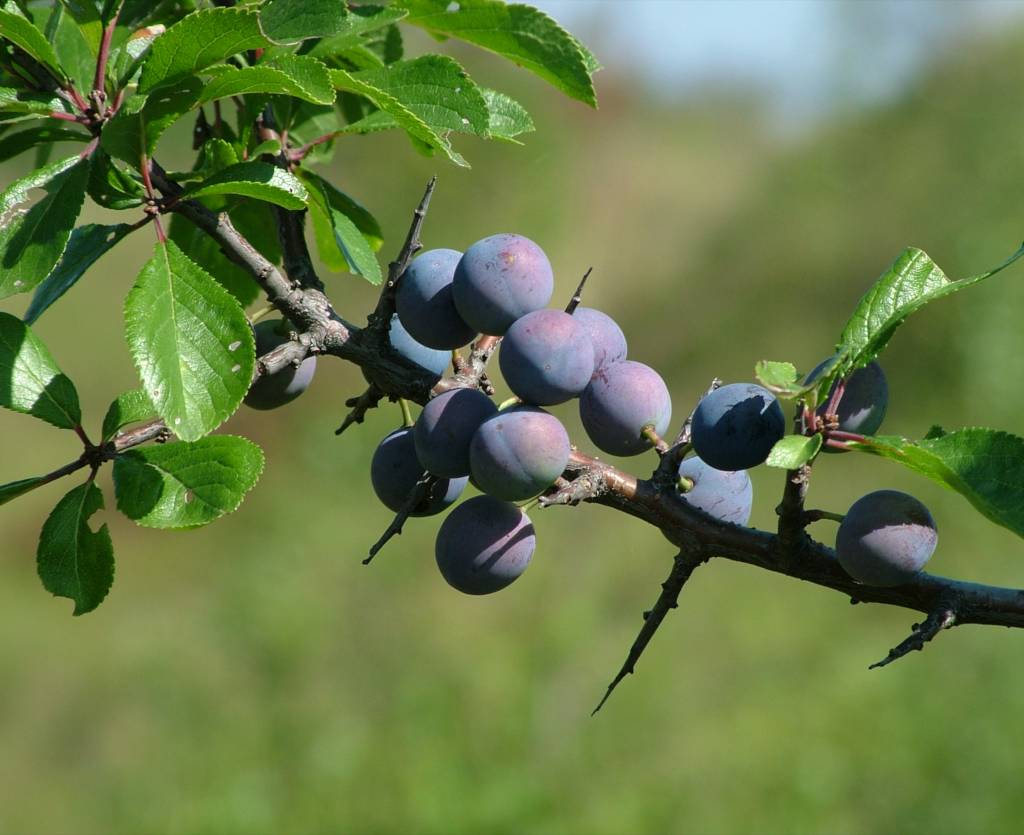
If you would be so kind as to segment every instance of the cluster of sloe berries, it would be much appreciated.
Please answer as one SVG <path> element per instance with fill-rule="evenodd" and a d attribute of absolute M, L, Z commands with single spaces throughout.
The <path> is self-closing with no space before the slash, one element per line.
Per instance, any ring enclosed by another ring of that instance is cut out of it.
<path fill-rule="evenodd" d="M 548 307 L 555 285 L 550 262 L 537 243 L 517 234 L 497 234 L 476 242 L 463 253 L 449 249 L 427 250 L 413 261 L 398 282 L 388 340 L 395 351 L 440 379 L 451 365 L 452 353 L 483 334 L 502 337 L 498 358 L 501 373 L 515 397 L 500 407 L 478 388 L 453 388 L 430 399 L 413 424 L 392 431 L 378 444 L 371 463 L 371 482 L 376 495 L 392 511 L 420 517 L 440 513 L 457 501 L 470 480 L 483 493 L 455 507 L 439 528 L 435 549 L 437 564 L 447 583 L 468 594 L 487 594 L 505 587 L 525 571 L 536 547 L 535 531 L 525 510 L 515 503 L 531 500 L 548 490 L 563 473 L 571 455 L 570 438 L 560 420 L 544 408 L 578 399 L 580 420 L 588 437 L 601 451 L 623 457 L 648 451 L 669 427 L 672 410 L 670 393 L 660 375 L 648 366 L 627 358 L 626 336 L 612 318 L 597 309 L 570 305 L 569 312 Z M 681 461 L 678 470 L 679 499 L 717 519 L 744 526 L 752 513 L 752 485 L 746 470 L 763 463 L 787 426 L 775 395 L 757 384 L 737 383 L 716 388 L 700 401 L 692 416 L 690 441 L 695 455 Z M 875 491 L 854 504 L 840 526 L 836 550 L 841 565 L 856 581 L 876 585 L 896 585 L 911 579 L 930 557 L 936 542 L 935 526 L 926 508 L 913 497 L 894 491 Z M 880 366 L 874 362 L 846 377 L 837 406 L 827 397 L 814 416 L 821 430 L 869 435 L 879 430 L 888 402 L 888 387 Z M 256 381 L 245 400 L 253 408 L 274 408 L 296 398 L 311 382 L 316 360 L 310 356 L 298 366 Z M 255 325 L 258 355 L 288 340 L 287 323 L 279 319 Z M 810 383 L 827 368 L 824 362 L 807 375 Z"/>
<path fill-rule="evenodd" d="M 483 334 L 503 337 L 498 356 L 500 370 L 515 398 L 502 409 L 477 388 L 448 390 L 429 401 L 413 425 L 393 431 L 377 447 L 370 470 L 375 493 L 388 508 L 399 512 L 425 474 L 432 476 L 430 490 L 413 511 L 417 516 L 439 513 L 456 500 L 469 480 L 484 494 L 462 503 L 443 521 L 434 552 L 443 577 L 454 587 L 469 594 L 486 594 L 505 587 L 524 572 L 536 547 L 535 532 L 525 511 L 517 505 L 543 493 L 561 476 L 570 458 L 571 442 L 561 421 L 545 409 L 578 398 L 580 419 L 589 439 L 603 452 L 623 456 L 644 453 L 670 426 L 672 399 L 662 378 L 651 367 L 627 358 L 627 341 L 614 319 L 596 309 L 571 305 L 571 312 L 549 308 L 555 284 L 550 262 L 537 243 L 519 235 L 499 234 L 477 241 L 463 253 L 448 249 L 428 250 L 413 261 L 398 284 L 393 329 L 412 342 L 394 345 L 404 356 L 441 375 L 451 352 Z M 742 468 L 761 462 L 785 429 L 780 408 L 769 391 L 753 387 L 775 406 L 761 427 L 741 426 L 751 442 L 766 446 L 742 453 L 750 462 L 733 467 L 690 457 L 679 468 L 683 500 L 724 520 L 744 524 L 749 519 L 752 496 L 750 480 Z M 719 397 L 719 407 L 706 400 L 702 432 L 710 452 L 748 443 L 722 436 L 734 430 L 727 418 L 734 404 Z M 435 366 L 428 364 L 432 350 L 444 353 Z M 743 396 L 742 387 L 721 392 Z"/>

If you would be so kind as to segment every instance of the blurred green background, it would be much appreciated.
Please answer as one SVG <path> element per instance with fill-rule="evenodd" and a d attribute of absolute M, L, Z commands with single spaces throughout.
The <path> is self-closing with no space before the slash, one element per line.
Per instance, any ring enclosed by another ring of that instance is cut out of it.
<path fill-rule="evenodd" d="M 278 413 L 239 412 L 224 429 L 253 438 L 267 450 L 267 472 L 238 512 L 198 532 L 167 533 L 138 529 L 109 509 L 95 518 L 110 524 L 118 563 L 114 589 L 98 611 L 72 621 L 70 601 L 49 597 L 35 577 L 35 545 L 41 521 L 71 483 L 45 488 L 0 509 L 0 832 L 143 833 L 361 832 L 498 833 L 1015 832 L 1024 818 L 1018 738 L 1024 706 L 1023 635 L 974 626 L 945 633 L 928 649 L 879 672 L 866 669 L 908 633 L 914 612 L 850 604 L 837 594 L 721 560 L 699 570 L 637 669 L 595 719 L 588 715 L 626 652 L 671 563 L 672 549 L 656 530 L 600 507 L 536 511 L 539 549 L 525 577 L 497 596 L 475 600 L 449 590 L 436 571 L 431 546 L 438 519 L 416 521 L 367 569 L 359 560 L 390 518 L 369 491 L 368 463 L 376 442 L 401 419 L 389 404 L 338 440 L 332 433 L 362 382 L 357 369 L 324 360 L 309 393 Z M 494 59 L 451 47 L 482 83 L 506 90 L 528 105 L 539 128 L 521 148 L 459 140 L 472 172 L 419 157 L 399 134 L 343 140 L 328 175 L 378 215 L 389 237 L 381 256 L 392 258 L 428 175 L 441 174 L 424 236 L 427 246 L 460 248 L 497 231 L 516 231 L 539 241 L 555 265 L 559 298 L 568 298 L 584 268 L 595 267 L 586 301 L 616 316 L 630 339 L 630 356 L 659 368 L 670 384 L 680 422 L 712 376 L 747 381 L 758 358 L 789 360 L 806 370 L 827 354 L 855 301 L 906 245 L 921 246 L 953 277 L 1000 263 L 1022 240 L 1024 31 L 1009 24 L 950 37 L 883 98 L 836 97 L 795 127 L 771 112 L 770 95 L 747 84 L 710 84 L 696 95 L 668 96 L 617 56 L 597 78 L 602 109 L 589 112 Z M 883 359 L 894 395 L 885 430 L 919 438 L 933 422 L 950 428 L 982 424 L 1024 433 L 1024 276 L 1019 268 L 923 311 L 900 330 Z M 37 329 L 78 389 L 94 433 L 111 398 L 136 384 L 121 332 L 121 300 L 154 243 L 146 231 L 124 242 L 43 318 Z M 852 455 L 827 457 L 816 469 L 809 503 L 839 512 L 868 490 L 891 486 L 912 492 L 929 505 L 942 532 L 932 571 L 1018 587 L 1024 580 L 1021 542 L 982 519 L 961 499 L 884 461 Z M 2 481 L 51 470 L 78 455 L 75 438 L 22 415 L 0 414 Z M 377 292 L 351 276 L 326 276 L 337 308 L 360 322 Z M 755 474 L 755 525 L 771 528 L 783 477 L 762 467 Z M 600 3 L 580 34 L 613 52 L 616 5 Z M 187 158 L 186 127 L 165 139 L 160 155 L 174 165 Z M 556 408 L 584 449 L 589 447 L 570 406 Z M 845 53 L 852 78 L 872 56 Z M 645 475 L 655 462 L 644 457 L 623 466 Z M 831 544 L 835 526 L 818 522 L 813 533 Z M 23 163 L 3 167 L 0 182 L 9 182 Z M 110 508 L 109 471 L 100 479 Z"/>

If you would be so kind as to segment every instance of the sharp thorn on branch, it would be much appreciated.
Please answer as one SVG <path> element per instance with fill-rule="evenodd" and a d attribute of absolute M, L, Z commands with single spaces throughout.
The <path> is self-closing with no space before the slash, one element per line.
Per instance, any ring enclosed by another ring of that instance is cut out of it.
<path fill-rule="evenodd" d="M 580 282 L 565 309 L 565 313 L 572 314 L 582 301 L 582 293 L 586 283 L 593 270 L 593 267 L 588 267 Z"/>
<path fill-rule="evenodd" d="M 922 624 L 913 624 L 911 635 L 891 650 L 885 658 L 871 665 L 869 669 L 881 668 L 903 657 L 913 651 L 923 650 L 925 644 L 930 641 L 941 631 L 955 625 L 956 615 L 954 608 L 947 606 L 940 606 L 930 613 Z"/>
<path fill-rule="evenodd" d="M 342 423 L 335 431 L 335 435 L 340 435 L 353 424 L 364 422 L 366 413 L 372 408 L 376 408 L 380 400 L 384 397 L 384 393 L 374 385 L 371 384 L 360 396 L 346 399 L 345 403 L 351 410 Z"/>
<path fill-rule="evenodd" d="M 385 531 L 370 549 L 367 557 L 362 561 L 362 565 L 368 565 L 373 559 L 393 537 L 402 533 L 403 526 L 412 513 L 429 495 L 439 480 L 437 476 L 424 472 L 410 493 L 405 502 Z"/>
<path fill-rule="evenodd" d="M 689 579 L 696 567 L 706 560 L 701 554 L 692 555 L 681 551 L 674 560 L 672 569 L 667 579 L 663 582 L 661 594 L 652 608 L 644 613 L 643 624 L 622 666 L 591 715 L 595 715 L 603 706 L 620 682 L 628 675 L 633 673 L 636 665 L 644 651 L 670 610 L 678 607 L 678 598 L 685 584 Z"/>

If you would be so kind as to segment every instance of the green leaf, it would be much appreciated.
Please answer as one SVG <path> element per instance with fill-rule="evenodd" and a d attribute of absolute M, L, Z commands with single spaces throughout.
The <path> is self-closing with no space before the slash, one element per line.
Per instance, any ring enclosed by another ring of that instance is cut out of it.
<path fill-rule="evenodd" d="M 790 470 L 796 469 L 813 459 L 822 446 L 823 440 L 821 433 L 810 436 L 792 435 L 785 436 L 776 443 L 770 452 L 766 461 L 768 466 Z"/>
<path fill-rule="evenodd" d="M 0 485 L 0 505 L 5 504 L 31 491 L 47 482 L 44 477 L 31 477 Z"/>
<path fill-rule="evenodd" d="M 90 0 L 60 0 L 64 8 L 77 25 L 83 39 L 88 45 L 93 56 L 98 54 L 103 32 L 103 23 L 95 3 Z"/>
<path fill-rule="evenodd" d="M 521 145 L 514 137 L 527 132 L 533 132 L 536 127 L 524 107 L 510 97 L 502 93 L 488 89 L 481 89 L 489 114 L 488 130 L 492 137 Z"/>
<path fill-rule="evenodd" d="M 250 384 L 255 360 L 253 332 L 239 304 L 223 287 L 184 254 L 175 243 L 157 244 L 153 258 L 143 266 L 125 304 L 125 328 L 129 348 L 146 392 L 169 428 L 185 441 L 195 440 L 216 428 L 237 409 Z"/>
<path fill-rule="evenodd" d="M 404 18 L 409 13 L 404 9 L 393 6 L 362 5 L 353 7 L 350 11 L 338 33 L 317 43 L 307 54 L 316 57 L 334 56 L 346 50 L 360 45 L 364 35 L 389 26 Z"/>
<path fill-rule="evenodd" d="M 32 93 L 7 87 L 0 87 L 0 112 L 9 113 L 29 114 L 40 117 L 45 117 L 54 112 L 67 113 L 71 112 L 64 100 L 59 97 L 47 94 Z"/>
<path fill-rule="evenodd" d="M 284 44 L 296 43 L 309 38 L 321 38 L 335 35 L 344 30 L 348 15 L 343 0 L 269 0 L 260 11 L 260 22 L 264 35 L 273 42 Z"/>
<path fill-rule="evenodd" d="M 28 128 L 5 136 L 0 141 L 0 162 L 10 159 L 37 145 L 54 142 L 65 141 L 87 142 L 90 138 L 88 134 L 79 131 L 45 125 Z"/>
<path fill-rule="evenodd" d="M 176 443 L 138 448 L 121 454 L 114 462 L 113 473 L 117 508 L 141 526 L 157 528 L 191 528 L 201 526 L 235 510 L 258 479 L 263 469 L 264 455 L 257 445 L 242 437 L 219 435 L 209 437 L 190 443 Z"/>
<path fill-rule="evenodd" d="M 151 27 L 140 29 L 132 33 L 120 47 L 112 53 L 109 66 L 111 74 L 114 80 L 114 86 L 119 89 L 127 86 L 137 73 L 146 57 L 152 44 L 164 31 L 163 27 Z"/>
<path fill-rule="evenodd" d="M 118 166 L 102 148 L 97 148 L 92 157 L 87 192 L 94 202 L 103 207 L 118 210 L 123 210 L 137 207 L 145 203 L 145 193 L 141 184 Z"/>
<path fill-rule="evenodd" d="M 879 436 L 867 438 L 863 443 L 849 443 L 851 448 L 893 460 L 961 494 L 983 515 L 992 521 L 1024 537 L 1024 439 L 1008 433 L 985 428 L 965 428 L 939 436 L 929 431 L 929 438 L 916 442 L 896 436 Z"/>
<path fill-rule="evenodd" d="M 55 302 L 80 279 L 85 272 L 104 254 L 119 242 L 132 228 L 127 224 L 108 225 L 88 224 L 74 230 L 63 255 L 53 270 L 37 288 L 30 305 L 24 317 L 25 323 L 31 325 Z"/>
<path fill-rule="evenodd" d="M 62 498 L 43 525 L 37 552 L 37 568 L 44 587 L 56 596 L 66 597 L 75 601 L 74 615 L 81 615 L 93 610 L 103 601 L 112 586 L 114 571 L 113 549 L 108 529 L 104 523 L 95 533 L 88 526 L 88 519 L 104 506 L 102 493 L 91 479 L 73 490 Z"/>
<path fill-rule="evenodd" d="M 119 430 L 127 425 L 151 419 L 155 416 L 156 411 L 149 397 L 140 388 L 120 394 L 109 406 L 102 425 L 102 444 L 110 441 Z"/>
<path fill-rule="evenodd" d="M 908 316 L 929 302 L 990 278 L 1024 255 L 1024 246 L 1004 263 L 982 274 L 959 280 L 950 280 L 925 252 L 915 248 L 906 249 L 862 298 L 843 331 L 837 350 L 841 359 L 832 372 L 825 376 L 828 386 L 836 378 L 868 363 L 880 353 L 899 326 Z M 826 380 L 819 378 L 819 382 L 824 388 Z"/>
<path fill-rule="evenodd" d="M 358 80 L 386 93 L 398 101 L 432 129 L 440 133 L 453 130 L 485 137 L 489 136 L 490 112 L 484 96 L 462 67 L 450 57 L 439 55 L 428 55 L 409 61 L 401 61 L 379 69 L 366 70 L 353 74 Z"/>
<path fill-rule="evenodd" d="M 224 194 L 233 194 L 245 196 L 276 204 L 288 209 L 297 210 L 305 208 L 308 195 L 306 188 L 294 175 L 272 164 L 259 161 L 250 161 L 237 164 L 224 169 L 212 177 L 186 189 L 184 196 L 191 198 Z"/>
<path fill-rule="evenodd" d="M 56 53 L 41 31 L 34 26 L 31 21 L 21 15 L 5 9 L 0 9 L 0 37 L 11 41 L 52 72 L 57 80 L 64 82 L 67 78 L 60 66 Z"/>
<path fill-rule="evenodd" d="M 785 397 L 795 397 L 807 389 L 800 384 L 799 375 L 795 366 L 791 363 L 761 360 L 755 365 L 755 375 L 761 385 L 778 395 Z"/>
<path fill-rule="evenodd" d="M 182 80 L 173 87 L 158 90 L 149 96 L 130 96 L 101 133 L 101 145 L 107 153 L 136 167 L 140 167 L 142 154 L 150 155 L 164 131 L 194 106 L 203 88 L 202 82 L 195 77 Z"/>
<path fill-rule="evenodd" d="M 421 27 L 434 34 L 455 37 L 503 56 L 552 84 L 570 97 L 596 108 L 596 100 L 591 74 L 596 68 L 596 60 L 578 41 L 549 16 L 530 6 L 504 3 L 499 0 L 461 0 L 457 3 L 450 3 L 446 0 L 400 0 L 396 5 L 409 10 L 408 23 Z"/>
<path fill-rule="evenodd" d="M 262 291 L 249 273 L 227 258 L 215 240 L 176 212 L 170 222 L 169 237 L 198 264 L 211 275 L 235 297 L 243 307 L 253 303 Z M 281 258 L 276 224 L 268 204 L 252 201 L 241 201 L 227 210 L 236 229 L 266 257 L 274 263 L 279 263 Z"/>
<path fill-rule="evenodd" d="M 161 85 L 173 84 L 237 53 L 272 45 L 260 31 L 258 12 L 242 7 L 208 9 L 189 14 L 172 26 L 152 44 L 144 63 L 138 89 L 140 93 L 145 93 Z"/>
<path fill-rule="evenodd" d="M 242 68 L 228 68 L 216 75 L 203 89 L 199 104 L 231 96 L 259 93 L 288 95 L 317 104 L 333 104 L 335 93 L 327 67 L 317 59 L 308 56 L 282 55 L 273 61 L 255 66 Z"/>
<path fill-rule="evenodd" d="M 391 94 L 372 85 L 343 70 L 331 70 L 332 81 L 337 88 L 350 91 L 365 97 L 375 104 L 381 111 L 345 128 L 345 132 L 367 133 L 399 127 L 409 134 L 415 145 L 424 149 L 429 153 L 439 150 L 446 154 L 451 161 L 463 167 L 469 167 L 464 158 L 451 147 L 450 143 Z"/>
<path fill-rule="evenodd" d="M 35 172 L 11 185 L 0 197 L 0 299 L 33 289 L 50 273 L 62 256 L 84 201 L 89 171 L 89 161 L 75 156 Z M 17 209 L 18 204 L 27 200 L 29 187 L 43 187 L 47 195 L 24 213 Z M 59 171 L 55 176 L 40 177 L 43 172 Z"/>
<path fill-rule="evenodd" d="M 352 221 L 375 253 L 383 246 L 383 235 L 379 222 L 361 203 L 323 178 L 308 171 L 300 168 L 297 175 L 309 184 L 310 189 L 319 189 L 329 205 Z"/>
<path fill-rule="evenodd" d="M 309 204 L 317 248 L 321 258 L 330 269 L 336 272 L 347 271 L 365 278 L 373 284 L 378 285 L 383 281 L 382 272 L 370 245 L 354 221 L 345 214 L 350 199 L 320 177 L 308 171 L 304 173 L 304 180 L 309 186 L 310 200 Z"/>
<path fill-rule="evenodd" d="M 72 17 L 64 12 L 61 6 L 56 6 L 46 26 L 46 35 L 53 47 L 59 63 L 63 70 L 70 78 L 79 91 L 89 91 L 93 85 L 96 57 L 96 50 L 90 46 L 86 36 Z"/>
<path fill-rule="evenodd" d="M 32 415 L 60 428 L 73 429 L 81 423 L 81 413 L 77 392 L 72 382 L 62 373 L 44 344 L 24 322 L 9 314 L 0 312 L 0 406 L 22 413 Z"/>

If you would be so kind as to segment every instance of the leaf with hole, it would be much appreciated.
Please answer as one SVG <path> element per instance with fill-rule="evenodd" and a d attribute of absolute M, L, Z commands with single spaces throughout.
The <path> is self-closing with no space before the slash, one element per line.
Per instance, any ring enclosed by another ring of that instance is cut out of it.
<path fill-rule="evenodd" d="M 114 571 L 114 560 L 112 544 L 107 526 L 103 524 L 96 532 L 89 529 L 88 520 L 104 506 L 102 494 L 93 481 L 89 480 L 64 496 L 51 513 L 42 527 L 37 553 L 37 570 L 44 587 L 54 595 L 69 598 L 75 602 L 74 615 L 81 615 L 93 610 L 103 601 L 112 586 Z"/>

